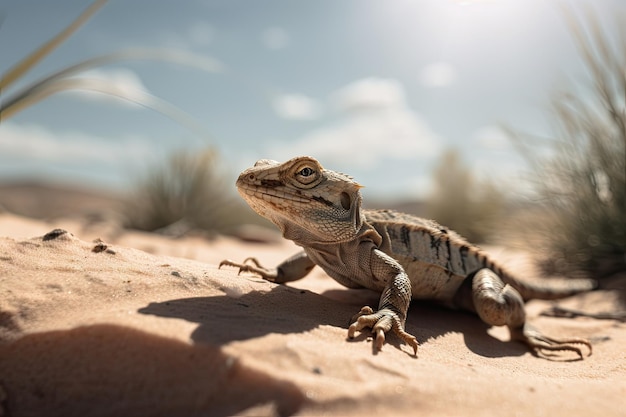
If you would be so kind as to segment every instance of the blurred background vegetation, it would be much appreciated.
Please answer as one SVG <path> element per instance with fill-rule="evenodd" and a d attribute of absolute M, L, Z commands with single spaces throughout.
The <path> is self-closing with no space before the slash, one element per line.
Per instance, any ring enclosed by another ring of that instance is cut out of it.
<path fill-rule="evenodd" d="M 531 168 L 530 177 L 537 194 L 536 202 L 541 209 L 540 215 L 529 221 L 527 230 L 534 231 L 533 246 L 543 253 L 544 266 L 550 271 L 566 274 L 583 271 L 599 277 L 618 271 L 626 270 L 626 34 L 623 29 L 617 42 L 613 43 L 597 19 L 591 13 L 584 24 L 571 13 L 567 13 L 572 33 L 575 37 L 579 52 L 588 70 L 589 78 L 585 80 L 573 80 L 564 88 L 552 94 L 551 113 L 554 123 L 553 138 L 541 139 L 511 129 L 511 132 L 519 149 Z"/>
<path fill-rule="evenodd" d="M 501 242 L 503 231 L 513 234 L 503 239 L 510 242 L 522 237 L 526 247 L 537 248 L 547 272 L 563 274 L 587 273 L 598 277 L 626 269 L 626 33 L 622 30 L 618 42 L 612 40 L 592 13 L 587 14 L 584 21 L 577 20 L 573 13 L 566 12 L 579 53 L 588 71 L 588 79 L 575 78 L 552 94 L 549 117 L 553 122 L 552 138 L 538 138 L 516 127 L 507 126 L 506 131 L 529 167 L 527 180 L 533 190 L 520 198 L 498 182 L 497 172 L 490 177 L 475 175 L 460 149 L 450 148 L 441 154 L 432 173 L 433 190 L 424 201 L 416 201 L 410 194 L 404 202 L 375 203 L 433 218 L 476 242 Z M 209 145 L 198 149 L 181 149 L 171 152 L 161 161 L 153 164 L 132 180 L 127 196 L 116 203 L 123 227 L 179 236 L 202 231 L 208 236 L 219 234 L 245 235 L 241 226 L 251 224 L 268 226 L 243 204 L 234 189 L 233 179 L 236 174 L 227 168 L 216 147 Z M 0 103 L 0 121 L 4 122 L 16 112 L 64 89 L 83 88 L 84 84 L 67 76 L 85 68 L 84 64 L 69 67 L 18 90 Z M 98 1 L 69 27 L 3 75 L 0 90 L 6 98 L 6 89 L 63 42 L 105 2 Z M 115 95 L 151 106 L 179 120 L 192 120 L 167 103 L 148 96 L 127 97 L 114 91 Z M 8 187 L 0 187 L 0 204 L 10 211 L 19 212 L 19 203 Z M 96 65 L 102 61 L 96 59 L 86 61 L 87 66 Z M 383 167 L 387 172 L 390 179 L 394 171 Z M 119 55 L 111 55 L 106 59 L 118 59 Z"/>
<path fill-rule="evenodd" d="M 444 152 L 433 173 L 434 185 L 434 192 L 427 198 L 424 216 L 435 219 L 440 223 L 451 228 L 472 242 L 489 242 L 500 237 L 502 223 L 506 220 L 504 211 L 507 203 L 505 193 L 499 189 L 491 179 L 478 179 L 463 160 L 461 153 L 455 149 L 451 149 Z"/>
<path fill-rule="evenodd" d="M 143 177 L 136 180 L 133 190 L 123 202 L 122 211 L 125 227 L 146 231 L 158 232 L 167 235 L 177 237 L 203 230 L 211 236 L 215 234 L 238 234 L 243 232 L 241 225 L 269 225 L 242 203 L 233 191 L 233 183 L 227 181 L 223 165 L 216 150 L 209 148 L 202 151 L 181 150 L 168 156 L 165 162 L 161 161 L 148 168 Z"/>

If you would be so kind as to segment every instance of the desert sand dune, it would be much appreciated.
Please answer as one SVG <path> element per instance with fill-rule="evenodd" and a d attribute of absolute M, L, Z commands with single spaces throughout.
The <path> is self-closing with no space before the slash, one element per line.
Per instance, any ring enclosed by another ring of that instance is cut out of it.
<path fill-rule="evenodd" d="M 298 250 L 289 243 L 262 245 L 222 237 L 210 242 L 199 238 L 171 239 L 145 234 L 89 229 L 74 221 L 43 222 L 0 213 L 0 416 L 48 416 L 135 415 L 139 416 L 250 415 L 439 415 L 489 416 L 516 415 L 621 416 L 626 393 L 626 323 L 588 318 L 560 319 L 540 315 L 551 303 L 533 300 L 527 305 L 531 323 L 550 334 L 590 338 L 594 353 L 580 362 L 570 355 L 551 361 L 534 356 L 522 345 L 509 341 L 506 329 L 488 328 L 472 315 L 414 301 L 407 322 L 407 330 L 416 335 L 421 344 L 417 359 L 411 355 L 411 350 L 392 335 L 382 352 L 375 354 L 367 334 L 350 341 L 346 340 L 348 320 L 365 304 L 376 304 L 378 296 L 368 291 L 344 289 L 317 269 L 309 277 L 286 286 L 276 285 L 232 268 L 216 268 L 222 258 L 242 259 L 253 254 L 269 266 Z M 561 305 L 588 311 L 612 311 L 622 308 L 625 277 L 615 277 L 612 288 L 561 300 Z M 524 254 L 493 248 L 519 272 L 529 267 Z M 49 234 L 55 227 L 68 231 Z"/>

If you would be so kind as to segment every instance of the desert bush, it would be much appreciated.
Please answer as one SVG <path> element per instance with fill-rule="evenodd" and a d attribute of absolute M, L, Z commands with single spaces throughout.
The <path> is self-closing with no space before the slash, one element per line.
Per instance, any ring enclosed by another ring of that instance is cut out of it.
<path fill-rule="evenodd" d="M 542 238 L 552 272 L 565 273 L 584 272 L 599 276 L 626 268 L 626 32 L 619 30 L 620 38 L 614 43 L 593 15 L 589 15 L 585 26 L 569 12 L 568 17 L 578 50 L 588 71 L 589 79 L 572 82 L 565 88 L 554 93 L 551 102 L 551 115 L 554 122 L 552 139 L 542 140 L 510 129 L 517 145 L 531 167 L 531 177 L 541 203 L 546 209 L 536 227 L 544 232 Z"/>
<path fill-rule="evenodd" d="M 426 215 L 444 225 L 451 228 L 473 242 L 484 242 L 492 238 L 492 231 L 496 229 L 496 223 L 500 221 L 505 200 L 503 195 L 494 184 L 486 180 L 478 180 L 464 163 L 458 151 L 450 149 L 443 154 L 433 173 L 435 185 L 434 191 L 427 201 L 426 208 Z"/>
<path fill-rule="evenodd" d="M 255 223 L 253 213 L 245 207 L 234 191 L 234 184 L 227 180 L 219 161 L 217 152 L 210 148 L 202 151 L 188 150 L 177 151 L 168 156 L 167 161 L 153 164 L 135 183 L 122 209 L 126 227 L 148 231 L 158 231 L 172 235 L 183 235 L 192 230 L 201 230 L 214 233 L 230 233 L 243 223 Z"/>
<path fill-rule="evenodd" d="M 221 232 L 237 223 L 236 214 L 238 205 L 231 190 L 227 188 L 223 175 L 219 171 L 217 153 L 210 148 L 199 152 L 188 150 L 177 151 L 168 156 L 167 161 L 155 163 L 140 177 L 136 180 L 123 209 L 127 227 L 147 231 L 161 231 L 167 234 L 182 235 L 192 230 L 203 230 Z"/>

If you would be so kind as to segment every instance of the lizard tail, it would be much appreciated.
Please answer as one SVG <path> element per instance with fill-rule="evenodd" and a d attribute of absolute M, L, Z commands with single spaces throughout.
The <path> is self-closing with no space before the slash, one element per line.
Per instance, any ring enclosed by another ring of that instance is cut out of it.
<path fill-rule="evenodd" d="M 504 269 L 486 259 L 485 266 L 491 269 L 500 276 L 504 283 L 508 284 L 515 288 L 520 294 L 524 301 L 531 299 L 553 300 L 563 298 L 583 292 L 590 291 L 597 288 L 598 284 L 596 280 L 579 278 L 573 279 L 548 279 L 528 281 L 517 278 Z"/>
<path fill-rule="evenodd" d="M 583 292 L 590 291 L 598 287 L 597 281 L 590 279 L 545 279 L 541 281 L 535 282 L 522 281 L 507 274 L 503 274 L 502 278 L 504 282 L 514 287 L 520 294 L 524 300 L 534 299 L 553 300 L 562 298 Z"/>

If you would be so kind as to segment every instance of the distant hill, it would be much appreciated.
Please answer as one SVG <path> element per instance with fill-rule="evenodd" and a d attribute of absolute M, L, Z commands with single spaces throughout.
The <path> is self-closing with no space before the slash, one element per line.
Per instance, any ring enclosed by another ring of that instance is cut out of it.
<path fill-rule="evenodd" d="M 16 214 L 28 217 L 42 219 L 51 219 L 61 217 L 79 217 L 92 216 L 101 217 L 117 211 L 122 197 L 110 191 L 82 188 L 78 186 L 61 184 L 52 184 L 30 181 L 18 181 L 9 183 L 0 183 L 0 211 L 4 210 Z"/>

